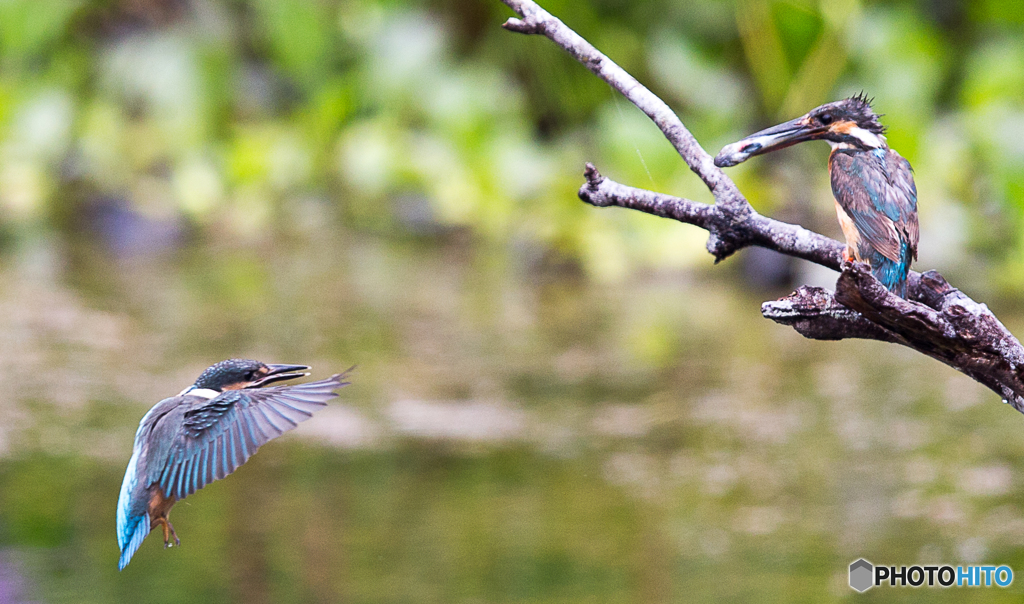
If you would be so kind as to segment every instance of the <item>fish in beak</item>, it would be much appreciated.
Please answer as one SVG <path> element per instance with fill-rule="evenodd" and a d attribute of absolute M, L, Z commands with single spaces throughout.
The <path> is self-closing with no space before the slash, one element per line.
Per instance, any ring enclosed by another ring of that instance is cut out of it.
<path fill-rule="evenodd" d="M 715 165 L 719 167 L 731 167 L 743 162 L 753 156 L 780 149 L 805 141 L 821 138 L 828 130 L 827 126 L 813 125 L 810 116 L 807 115 L 785 122 L 750 135 L 740 141 L 724 146 L 714 160 Z"/>

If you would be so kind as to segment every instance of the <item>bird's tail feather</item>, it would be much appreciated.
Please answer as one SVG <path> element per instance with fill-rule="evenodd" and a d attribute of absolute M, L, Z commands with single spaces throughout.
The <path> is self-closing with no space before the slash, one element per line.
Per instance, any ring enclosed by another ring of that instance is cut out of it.
<path fill-rule="evenodd" d="M 122 550 L 119 560 L 119 570 L 123 570 L 128 564 L 130 560 L 150 531 L 150 525 L 147 513 L 143 515 L 132 518 L 128 521 L 135 524 L 126 545 Z"/>
<path fill-rule="evenodd" d="M 910 257 L 908 253 L 904 253 L 904 261 L 896 262 L 875 251 L 871 260 L 872 274 L 889 290 L 902 298 L 906 298 L 906 280 L 909 273 L 910 263 Z"/>

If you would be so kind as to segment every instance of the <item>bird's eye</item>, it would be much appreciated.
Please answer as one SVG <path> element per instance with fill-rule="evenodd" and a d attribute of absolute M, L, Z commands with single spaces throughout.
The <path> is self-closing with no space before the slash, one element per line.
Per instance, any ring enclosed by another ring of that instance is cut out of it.
<path fill-rule="evenodd" d="M 247 381 L 251 381 L 255 379 L 256 375 L 256 370 L 251 370 L 253 371 L 248 371 L 245 375 L 245 377 Z"/>
<path fill-rule="evenodd" d="M 821 124 L 826 125 L 831 124 L 834 120 L 833 116 L 828 113 L 822 113 L 818 118 Z"/>

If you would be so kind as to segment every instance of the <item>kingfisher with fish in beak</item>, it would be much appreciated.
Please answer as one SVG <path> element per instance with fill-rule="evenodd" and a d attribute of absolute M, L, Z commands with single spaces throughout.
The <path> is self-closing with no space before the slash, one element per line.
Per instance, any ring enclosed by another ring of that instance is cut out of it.
<path fill-rule="evenodd" d="M 832 148 L 828 165 L 838 218 L 847 243 L 843 259 L 869 263 L 873 275 L 891 291 L 901 297 L 906 297 L 906 281 L 912 261 L 916 259 L 919 236 L 917 192 L 910 163 L 887 145 L 885 131 L 871 105 L 871 100 L 860 94 L 849 98 L 819 106 L 801 117 L 763 130 L 724 147 L 715 159 L 717 167 L 735 166 L 751 157 L 809 140 L 826 140 Z"/>

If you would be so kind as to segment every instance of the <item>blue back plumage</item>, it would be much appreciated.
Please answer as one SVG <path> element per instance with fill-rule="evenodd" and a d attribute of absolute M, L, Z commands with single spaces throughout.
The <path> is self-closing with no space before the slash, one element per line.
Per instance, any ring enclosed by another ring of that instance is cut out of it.
<path fill-rule="evenodd" d="M 919 232 L 917 213 L 917 192 L 909 163 L 896 152 L 886 147 L 865 152 L 854 149 L 835 149 L 829 158 L 832 189 L 837 202 L 852 222 L 857 232 L 853 240 L 847 233 L 848 245 L 857 257 L 869 263 L 874 276 L 891 291 L 904 298 L 906 293 L 906 281 L 912 261 L 916 258 Z"/>
<path fill-rule="evenodd" d="M 148 495 L 145 486 L 151 482 L 145 468 L 153 453 L 149 442 L 154 426 L 172 407 L 172 399 L 165 399 L 149 410 L 140 421 L 135 437 L 132 456 L 128 464 L 119 494 L 116 515 L 116 532 L 121 555 L 119 561 L 119 569 L 124 569 L 150 530 L 151 523 L 148 513 Z"/>

